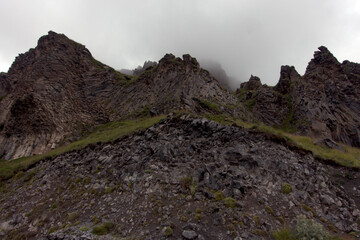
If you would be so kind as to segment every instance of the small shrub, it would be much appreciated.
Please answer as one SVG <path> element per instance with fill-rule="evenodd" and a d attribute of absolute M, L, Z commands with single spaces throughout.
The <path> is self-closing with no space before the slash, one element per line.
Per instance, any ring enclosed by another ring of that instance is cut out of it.
<path fill-rule="evenodd" d="M 226 198 L 225 197 L 225 196 L 223 192 L 221 191 L 217 191 L 213 193 L 216 201 L 220 201 Z"/>
<path fill-rule="evenodd" d="M 180 219 L 182 222 L 187 222 L 188 220 L 189 219 L 185 216 L 182 215 L 181 214 Z"/>
<path fill-rule="evenodd" d="M 318 223 L 317 223 L 312 219 L 308 219 L 303 216 L 301 216 L 297 218 L 297 223 L 295 231 L 295 236 L 299 239 L 306 239 L 323 240 L 327 239 L 327 234 L 322 225 Z"/>
<path fill-rule="evenodd" d="M 275 215 L 271 207 L 270 206 L 266 206 L 265 209 L 265 211 L 269 214 L 274 216 Z"/>
<path fill-rule="evenodd" d="M 106 222 L 102 224 L 94 227 L 92 231 L 93 234 L 96 235 L 105 235 L 109 233 L 114 227 L 114 223 L 110 222 Z"/>
<path fill-rule="evenodd" d="M 85 226 L 84 226 L 80 228 L 80 232 L 81 231 L 85 232 L 89 230 L 89 228 Z"/>
<path fill-rule="evenodd" d="M 165 236 L 168 237 L 172 236 L 173 232 L 172 228 L 169 226 L 168 225 L 165 229 Z"/>
<path fill-rule="evenodd" d="M 107 187 L 105 190 L 105 194 L 109 194 L 113 192 L 116 188 L 114 186 L 112 187 Z"/>
<path fill-rule="evenodd" d="M 80 183 L 82 182 L 82 178 L 78 177 L 75 181 L 76 185 L 78 183 Z"/>
<path fill-rule="evenodd" d="M 288 183 L 284 183 L 282 184 L 282 188 L 281 188 L 283 193 L 286 194 L 290 194 L 292 191 L 293 190 L 291 185 Z"/>
<path fill-rule="evenodd" d="M 68 215 L 68 219 L 70 222 L 74 222 L 79 216 L 80 215 L 76 212 L 73 212 Z"/>
<path fill-rule="evenodd" d="M 236 205 L 236 200 L 234 198 L 228 197 L 224 199 L 223 199 L 225 206 L 229 208 L 234 208 Z"/>
<path fill-rule="evenodd" d="M 194 217 L 195 222 L 196 221 L 200 221 L 203 217 L 203 215 L 199 213 L 196 213 Z"/>

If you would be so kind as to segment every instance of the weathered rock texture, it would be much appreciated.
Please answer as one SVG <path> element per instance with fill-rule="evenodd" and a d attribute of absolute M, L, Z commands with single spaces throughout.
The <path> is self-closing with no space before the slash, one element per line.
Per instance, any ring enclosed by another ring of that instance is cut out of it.
<path fill-rule="evenodd" d="M 159 64 L 150 68 L 141 75 L 132 84 L 122 91 L 114 94 L 110 101 L 110 105 L 121 106 L 115 109 L 116 114 L 124 116 L 133 112 L 138 109 L 150 109 L 156 113 L 173 111 L 175 109 L 185 109 L 190 110 L 196 108 L 197 103 L 196 99 L 210 101 L 214 101 L 220 105 L 232 104 L 236 105 L 236 99 L 219 85 L 218 81 L 210 75 L 208 71 L 201 69 L 197 60 L 189 55 L 184 55 L 183 59 L 177 58 L 171 54 L 166 54 L 159 62 Z"/>
<path fill-rule="evenodd" d="M 270 239 L 270 233 L 285 226 L 293 226 L 297 216 L 304 215 L 323 225 L 328 231 L 347 232 L 358 230 L 360 196 L 359 181 L 359 172 L 323 164 L 308 153 L 290 149 L 282 142 L 277 142 L 258 132 L 233 126 L 221 125 L 205 119 L 193 119 L 187 116 L 176 118 L 169 118 L 143 132 L 129 136 L 111 143 L 94 145 L 50 159 L 45 160 L 23 174 L 6 182 L 6 190 L 0 196 L 0 238 L 16 239 L 95 239 L 91 233 L 94 227 L 106 222 L 112 223 L 107 235 L 96 239 L 127 239 L 131 238 L 152 239 L 165 239 L 171 228 L 174 239 Z"/>
<path fill-rule="evenodd" d="M 109 91 L 113 89 L 116 84 L 118 77 L 113 70 L 98 63 L 84 46 L 77 43 L 60 34 L 50 32 L 47 36 L 41 37 L 38 42 L 38 46 L 34 49 L 30 49 L 27 53 L 19 55 L 11 67 L 6 77 L 13 89 L 1 100 L 0 121 L 1 128 L 0 141 L 0 157 L 8 159 L 42 153 L 58 145 L 66 138 L 81 130 L 86 126 L 107 122 L 109 117 L 103 112 L 103 101 Z"/>
<path fill-rule="evenodd" d="M 236 102 L 235 98 L 220 87 L 217 81 L 207 72 L 200 68 L 196 60 L 189 55 L 185 55 L 183 60 L 170 55 L 165 56 L 158 65 L 151 66 L 139 76 L 131 77 L 122 74 L 94 59 L 88 49 L 84 46 L 68 39 L 65 35 L 49 32 L 49 34 L 40 38 L 37 47 L 24 54 L 18 56 L 7 74 L 1 72 L 0 79 L 0 158 L 9 159 L 43 153 L 66 142 L 72 140 L 88 127 L 135 114 L 147 113 L 151 110 L 154 114 L 167 112 L 179 109 L 196 109 L 197 103 L 193 98 L 219 102 L 226 104 Z"/>
<path fill-rule="evenodd" d="M 280 78 L 278 84 L 274 87 L 270 87 L 259 85 L 259 81 L 251 80 L 247 83 L 242 84 L 240 89 L 236 90 L 241 100 L 251 106 L 248 108 L 262 121 L 268 124 L 279 126 L 292 131 L 318 138 L 327 138 L 350 145 L 360 147 L 360 64 L 345 61 L 341 64 L 337 60 L 325 47 L 320 47 L 318 51 L 314 53 L 314 58 L 310 61 L 304 76 L 300 76 L 296 71 L 294 67 L 284 66 L 281 69 Z"/>

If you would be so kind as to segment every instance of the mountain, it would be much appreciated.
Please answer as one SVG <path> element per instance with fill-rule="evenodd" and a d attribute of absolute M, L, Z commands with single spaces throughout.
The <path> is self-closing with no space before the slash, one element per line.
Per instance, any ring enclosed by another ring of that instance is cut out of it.
<path fill-rule="evenodd" d="M 152 109 L 158 113 L 170 112 L 176 109 L 193 109 L 198 105 L 194 98 L 225 103 L 236 103 L 236 99 L 221 88 L 216 80 L 207 72 L 201 69 L 195 58 L 185 54 L 183 60 L 172 55 L 167 55 L 156 65 L 151 64 L 141 76 L 128 76 L 120 73 L 94 59 L 88 49 L 63 35 L 50 31 L 48 35 L 41 37 L 36 48 L 18 56 L 7 74 L 1 73 L 1 86 L 0 91 L 2 98 L 1 102 L 0 123 L 1 128 L 0 139 L 0 157 L 6 159 L 12 159 L 36 154 L 40 154 L 74 140 L 81 133 L 94 126 L 135 114 L 141 112 L 147 112 Z"/>
<path fill-rule="evenodd" d="M 360 147 L 360 74 L 360 64 L 344 61 L 343 63 L 339 63 L 326 47 L 320 47 L 319 51 L 315 52 L 314 57 L 309 63 L 304 76 L 300 76 L 297 72 L 294 67 L 286 66 L 282 66 L 278 84 L 274 87 L 270 87 L 261 84 L 260 79 L 250 78 L 249 82 L 242 84 L 240 89 L 237 90 L 238 97 L 258 119 L 270 125 L 274 125 L 300 134 L 322 139 L 329 139 L 356 147 Z"/>
<path fill-rule="evenodd" d="M 294 67 L 282 66 L 278 84 L 274 87 L 263 85 L 258 77 L 253 76 L 235 92 L 230 92 L 207 70 L 202 68 L 196 59 L 187 54 L 180 58 L 168 53 L 155 64 L 143 68 L 139 75 L 130 76 L 116 71 L 94 59 L 88 49 L 63 35 L 50 31 L 47 35 L 40 38 L 36 47 L 18 56 L 8 72 L 0 74 L 0 177 L 0 239 L 82 240 L 89 239 L 229 239 L 233 240 L 262 239 L 360 239 L 360 149 L 351 146 L 358 146 L 359 114 L 359 65 L 348 61 L 341 63 L 324 47 L 320 47 L 309 64 L 304 76 L 299 75 Z"/>
<path fill-rule="evenodd" d="M 115 71 L 101 64 L 95 60 L 84 46 L 68 39 L 65 35 L 49 32 L 49 34 L 40 38 L 37 47 L 17 57 L 6 76 L 7 81 L 11 87 L 1 102 L 0 123 L 2 130 L 0 136 L 0 157 L 9 159 L 42 153 L 61 144 L 66 139 L 86 126 L 108 122 L 110 117 L 103 110 L 104 106 L 103 101 L 109 97 L 109 92 L 118 88 L 119 76 Z"/>

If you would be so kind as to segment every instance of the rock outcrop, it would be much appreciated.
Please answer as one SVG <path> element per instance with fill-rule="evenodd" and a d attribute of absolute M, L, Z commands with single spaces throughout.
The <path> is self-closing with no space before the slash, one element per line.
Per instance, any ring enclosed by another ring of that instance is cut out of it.
<path fill-rule="evenodd" d="M 41 37 L 36 48 L 30 49 L 27 53 L 19 55 L 7 73 L 0 73 L 0 158 L 11 159 L 43 153 L 64 143 L 72 141 L 82 132 L 93 126 L 117 119 L 151 113 L 156 114 L 165 113 L 179 109 L 197 111 L 199 99 L 225 104 L 236 104 L 236 99 L 229 93 L 220 87 L 219 82 L 206 71 L 200 68 L 196 60 L 189 55 L 184 55 L 183 60 L 170 54 L 166 55 L 158 64 L 152 63 L 138 76 L 128 76 L 120 73 L 94 59 L 88 49 L 63 35 L 50 31 L 48 35 Z"/>
<path fill-rule="evenodd" d="M 108 117 L 103 110 L 103 102 L 108 96 L 108 92 L 117 89 L 118 76 L 115 71 L 97 62 L 84 46 L 68 39 L 65 35 L 49 32 L 49 34 L 40 38 L 37 47 L 17 57 L 6 76 L 8 82 L 12 88 L 1 101 L 0 122 L 2 129 L 0 136 L 0 158 L 10 159 L 42 153 L 57 146 L 89 125 L 94 125 L 108 121 Z"/>
<path fill-rule="evenodd" d="M 303 79 L 296 84 L 293 91 L 294 101 L 294 108 L 296 112 L 294 116 L 294 121 L 303 122 L 303 124 L 299 124 L 298 130 L 302 133 L 312 136 L 324 138 L 329 138 L 353 146 L 360 147 L 360 75 L 355 70 L 359 68 L 359 64 L 345 62 L 344 64 L 340 64 L 332 54 L 324 47 L 320 47 L 318 51 L 314 54 L 314 58 L 310 61 Z M 351 72 L 353 68 L 355 71 Z"/>
<path fill-rule="evenodd" d="M 133 112 L 138 109 L 150 109 L 157 113 L 164 113 L 178 109 L 192 110 L 196 109 L 198 102 L 196 99 L 204 100 L 223 105 L 228 104 L 236 105 L 236 99 L 219 85 L 218 81 L 204 69 L 200 68 L 199 64 L 196 59 L 187 54 L 183 56 L 183 59 L 177 58 L 171 54 L 167 54 L 159 61 L 158 65 L 151 67 L 141 75 L 130 85 L 123 91 L 116 93 L 111 100 L 111 105 L 122 106 L 114 110 L 116 114 L 124 116 Z"/>
<path fill-rule="evenodd" d="M 280 78 L 278 84 L 274 87 L 261 86 L 258 80 L 251 79 L 248 83 L 243 83 L 237 93 L 243 103 L 253 103 L 250 109 L 258 119 L 268 124 L 278 126 L 288 130 L 293 131 L 320 139 L 329 139 L 349 145 L 359 147 L 360 141 L 360 64 L 344 61 L 341 65 L 326 47 L 321 47 L 315 52 L 314 57 L 309 63 L 304 76 L 300 76 L 296 71 L 294 67 L 285 66 L 281 67 Z"/>
<path fill-rule="evenodd" d="M 324 164 L 315 159 L 311 154 L 292 150 L 281 142 L 271 140 L 261 133 L 233 126 L 222 125 L 205 119 L 194 119 L 187 116 L 168 118 L 143 132 L 129 136 L 111 143 L 93 145 L 81 150 L 70 152 L 52 159 L 44 160 L 32 169 L 6 183 L 5 188 L 13 190 L 0 195 L 0 235 L 15 239 L 96 239 L 95 231 L 103 226 L 105 233 L 110 233 L 104 239 L 129 238 L 136 237 L 146 239 L 165 239 L 169 236 L 188 239 L 270 239 L 270 233 L 281 228 L 294 224 L 297 216 L 304 215 L 323 225 L 328 230 L 340 232 L 358 231 L 359 226 L 356 222 L 360 215 L 359 172 Z"/>

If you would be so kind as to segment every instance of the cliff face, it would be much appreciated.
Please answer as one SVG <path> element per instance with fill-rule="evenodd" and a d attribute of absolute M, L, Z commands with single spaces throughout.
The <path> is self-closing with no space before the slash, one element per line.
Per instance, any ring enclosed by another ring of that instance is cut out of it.
<path fill-rule="evenodd" d="M 245 83 L 238 91 L 238 96 L 241 92 L 241 101 L 245 102 L 252 100 L 254 103 L 251 109 L 255 116 L 262 121 L 268 124 L 280 126 L 292 131 L 318 138 L 327 138 L 350 145 L 360 147 L 360 77 L 359 73 L 360 65 L 346 61 L 341 64 L 337 60 L 325 47 L 320 47 L 318 51 L 314 53 L 314 58 L 310 61 L 304 76 L 300 76 L 293 67 L 283 66 L 281 69 L 280 79 L 276 87 L 258 86 L 256 90 L 247 88 Z"/>
<path fill-rule="evenodd" d="M 108 92 L 117 87 L 118 76 L 113 70 L 97 62 L 86 48 L 63 35 L 49 32 L 49 34 L 39 39 L 36 49 L 30 49 L 27 53 L 19 55 L 11 67 L 6 77 L 12 88 L 1 101 L 0 122 L 2 129 L 0 136 L 0 157 L 7 159 L 16 158 L 41 153 L 55 147 L 68 137 L 72 136 L 86 126 L 101 123 L 108 121 L 108 116 L 103 110 L 103 100 L 108 97 Z"/>
<path fill-rule="evenodd" d="M 294 103 L 294 107 L 296 111 L 295 121 L 305 119 L 309 124 L 300 126 L 299 131 L 311 136 L 319 136 L 328 138 L 354 146 L 360 147 L 360 76 L 356 71 L 360 66 L 359 64 L 346 62 L 341 65 L 332 54 L 324 47 L 320 47 L 318 51 L 314 54 L 314 58 L 310 61 L 303 79 L 295 86 L 293 95 L 296 96 Z"/>
<path fill-rule="evenodd" d="M 24 54 L 18 56 L 7 74 L 0 74 L 0 127 L 0 158 L 9 159 L 43 153 L 67 141 L 71 141 L 82 131 L 92 126 L 128 116 L 135 115 L 140 112 L 164 113 L 179 109 L 195 110 L 198 102 L 193 99 L 204 99 L 224 103 L 236 103 L 236 99 L 220 87 L 217 81 L 206 71 L 200 68 L 196 60 L 189 55 L 184 55 L 183 59 L 176 58 L 172 55 L 166 55 L 157 65 L 150 67 L 139 76 L 128 76 L 120 73 L 94 59 L 88 49 L 84 46 L 69 39 L 65 35 L 49 32 L 49 34 L 40 38 L 37 47 Z"/>

